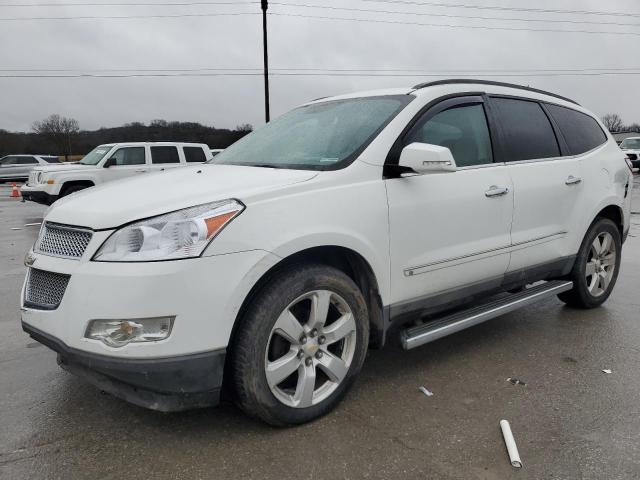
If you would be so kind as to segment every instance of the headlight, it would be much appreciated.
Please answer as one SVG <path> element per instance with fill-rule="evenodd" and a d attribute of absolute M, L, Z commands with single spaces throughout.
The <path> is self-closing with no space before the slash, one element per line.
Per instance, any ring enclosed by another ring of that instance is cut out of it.
<path fill-rule="evenodd" d="M 200 256 L 212 239 L 235 217 L 240 214 L 245 207 L 242 203 L 236 200 L 225 200 L 217 202 L 196 206 L 133 223 L 118 230 L 109 237 L 94 256 L 93 260 L 108 262 L 138 262 L 192 258 Z"/>

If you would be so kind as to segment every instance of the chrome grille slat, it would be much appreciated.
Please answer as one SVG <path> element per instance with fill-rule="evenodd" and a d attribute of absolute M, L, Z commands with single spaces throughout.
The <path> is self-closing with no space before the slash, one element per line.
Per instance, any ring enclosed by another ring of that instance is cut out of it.
<path fill-rule="evenodd" d="M 33 268 L 29 268 L 25 291 L 25 305 L 29 307 L 50 310 L 56 309 L 60 305 L 69 281 L 70 275 L 46 271 Z"/>
<path fill-rule="evenodd" d="M 40 235 L 36 244 L 36 252 L 46 255 L 65 258 L 76 259 L 81 258 L 93 236 L 93 232 L 89 230 L 50 223 L 46 222 L 41 230 Z"/>

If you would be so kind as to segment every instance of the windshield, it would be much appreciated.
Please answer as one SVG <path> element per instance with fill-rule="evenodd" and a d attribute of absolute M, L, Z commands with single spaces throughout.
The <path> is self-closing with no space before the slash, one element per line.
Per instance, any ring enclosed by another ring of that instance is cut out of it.
<path fill-rule="evenodd" d="M 110 150 L 112 147 L 112 145 L 102 145 L 95 148 L 78 162 L 79 164 L 88 165 L 97 165 L 102 159 Z"/>
<path fill-rule="evenodd" d="M 626 138 L 621 144 L 621 148 L 626 149 L 640 149 L 640 138 Z"/>
<path fill-rule="evenodd" d="M 213 158 L 208 162 L 216 164 L 258 166 L 267 167 L 317 170 L 331 170 L 341 168 L 350 163 L 375 137 L 386 124 L 405 106 L 415 97 L 407 95 L 397 95 L 339 100 L 309 105 L 295 109 L 249 134 Z"/>

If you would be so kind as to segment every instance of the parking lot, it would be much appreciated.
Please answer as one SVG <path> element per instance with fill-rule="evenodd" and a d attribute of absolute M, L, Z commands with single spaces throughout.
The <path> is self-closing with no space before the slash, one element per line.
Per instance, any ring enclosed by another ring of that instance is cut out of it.
<path fill-rule="evenodd" d="M 57 367 L 54 353 L 29 338 L 20 328 L 19 295 L 25 272 L 23 258 L 37 236 L 38 227 L 25 225 L 40 222 L 46 207 L 9 198 L 10 186 L 0 185 L 0 445 L 0 477 L 4 479 L 43 478 L 217 478 L 303 479 L 310 478 L 569 479 L 640 479 L 640 375 L 640 177 L 636 176 L 631 232 L 623 250 L 622 267 L 616 289 L 604 307 L 587 311 L 570 309 L 554 298 L 406 353 L 393 343 L 381 351 L 371 351 L 359 381 L 338 409 L 318 421 L 292 429 L 274 429 L 249 418 L 229 403 L 216 408 L 173 414 L 153 412 L 126 403 L 101 392 Z M 520 471 L 510 466 L 498 422 L 502 418 L 510 420 L 524 466 Z M 427 398 L 418 388 L 426 386 L 434 395 Z M 516 378 L 525 384 L 513 384 L 506 379 Z"/>

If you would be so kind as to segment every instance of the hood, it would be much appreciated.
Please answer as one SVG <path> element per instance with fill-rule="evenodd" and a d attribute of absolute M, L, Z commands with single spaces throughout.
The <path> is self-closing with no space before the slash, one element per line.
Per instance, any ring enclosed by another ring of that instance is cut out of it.
<path fill-rule="evenodd" d="M 157 173 L 152 173 L 112 182 L 76 193 L 55 202 L 46 215 L 46 220 L 60 223 L 97 229 L 110 229 L 134 221 L 201 204 L 232 198 L 244 201 L 249 197 L 275 190 L 293 184 L 309 180 L 318 174 L 314 171 L 264 168 L 225 165 L 197 165 L 199 166 L 177 168 Z"/>
<path fill-rule="evenodd" d="M 83 171 L 87 171 L 98 167 L 90 165 L 84 165 L 73 162 L 75 163 L 70 163 L 52 164 L 44 166 L 41 166 L 34 168 L 34 171 L 39 171 L 43 172 L 47 174 L 58 172 Z"/>

